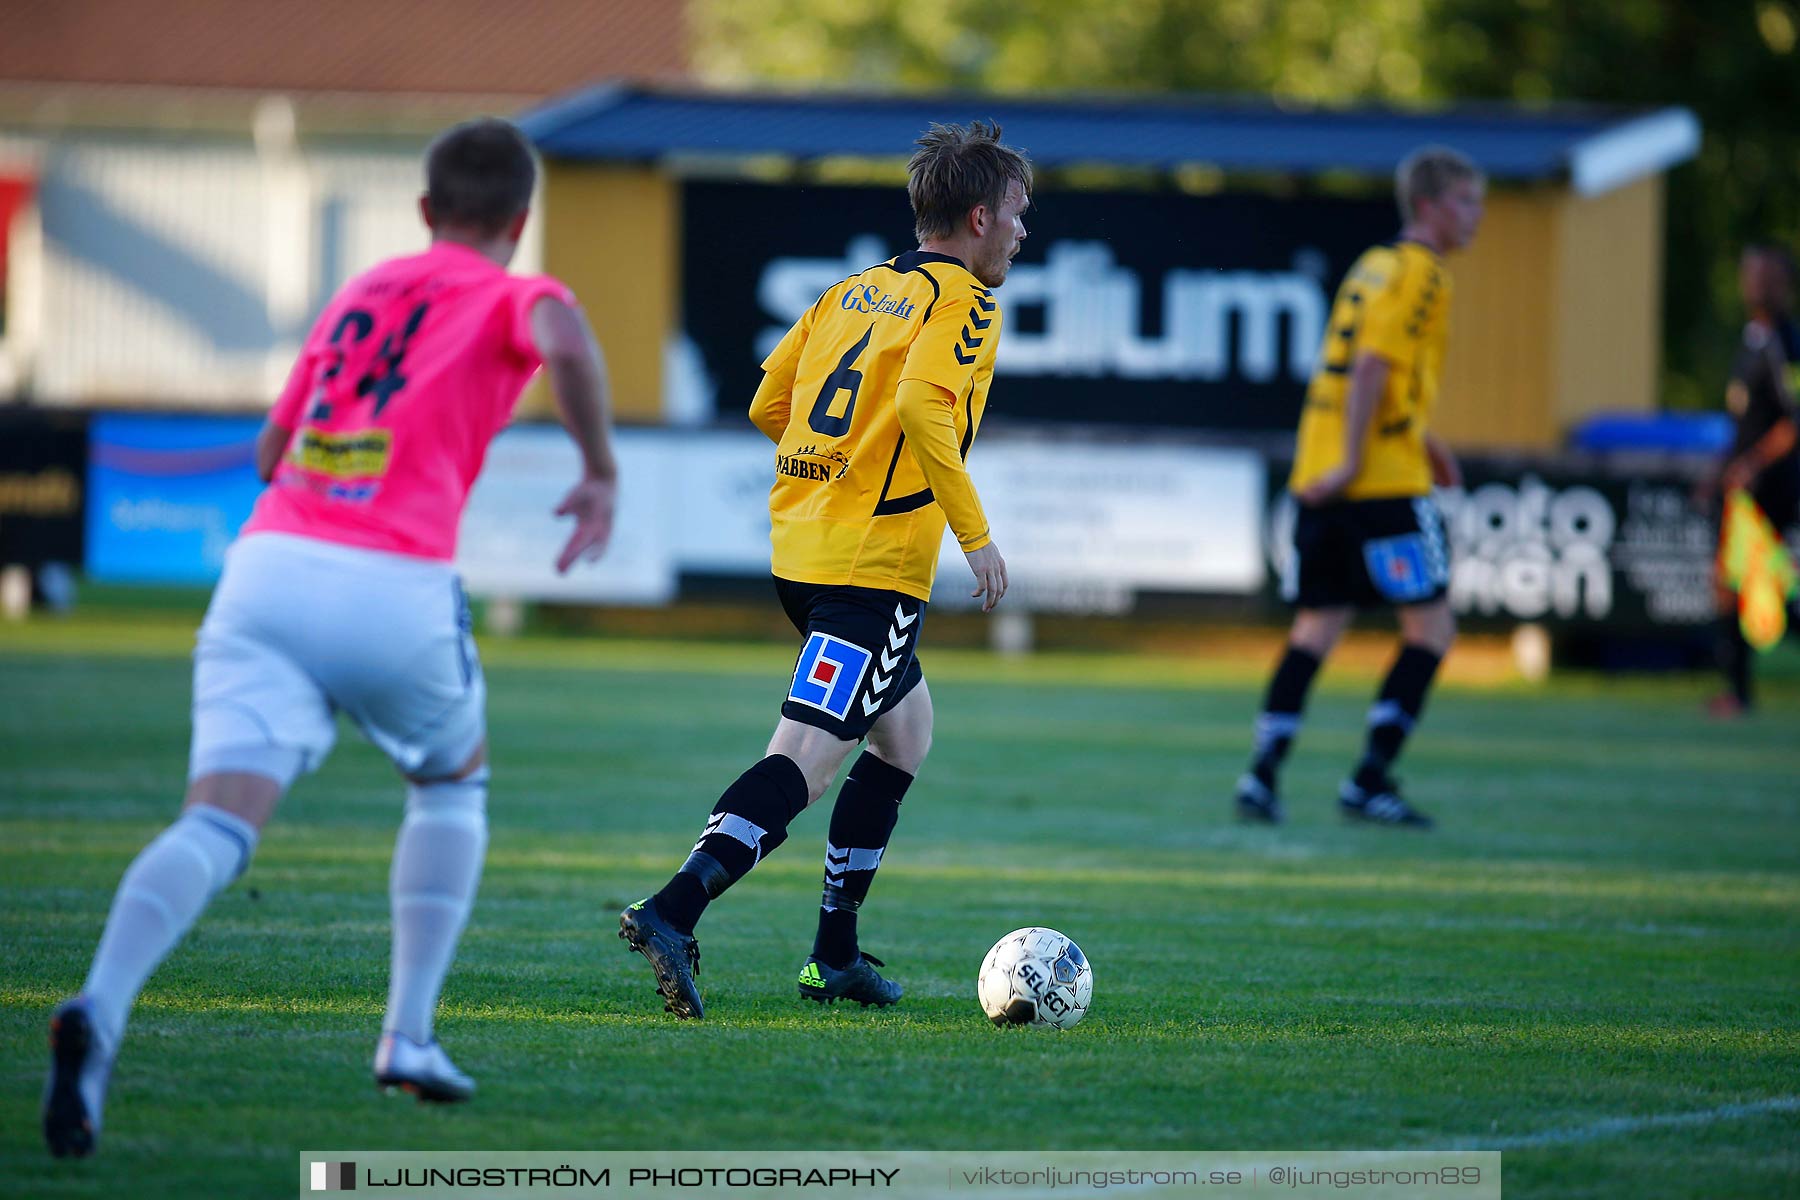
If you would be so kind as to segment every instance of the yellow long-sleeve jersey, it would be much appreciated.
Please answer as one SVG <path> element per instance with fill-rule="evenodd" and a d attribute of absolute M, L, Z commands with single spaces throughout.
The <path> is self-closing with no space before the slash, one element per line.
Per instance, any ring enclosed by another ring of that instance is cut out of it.
<path fill-rule="evenodd" d="M 777 444 L 775 483 L 770 492 L 773 574 L 797 582 L 882 588 L 929 600 L 946 522 L 966 552 L 981 548 L 990 540 L 985 516 L 964 462 L 985 410 L 1001 328 L 1000 309 L 988 290 L 955 257 L 915 250 L 864 270 L 827 290 L 762 363 L 765 376 L 750 409 L 751 420 Z"/>
<path fill-rule="evenodd" d="M 1436 253 L 1413 241 L 1367 249 L 1350 271 L 1337 292 L 1318 362 L 1310 383 L 1297 436 L 1296 459 L 1289 486 L 1296 493 L 1343 461 L 1346 407 L 1355 359 L 1365 352 L 1380 356 L 1390 367 L 1384 394 L 1378 398 L 1365 439 L 1360 470 L 1342 493 L 1347 500 L 1427 495 L 1433 486 L 1424 437 L 1437 396 L 1449 324 L 1450 277 Z"/>

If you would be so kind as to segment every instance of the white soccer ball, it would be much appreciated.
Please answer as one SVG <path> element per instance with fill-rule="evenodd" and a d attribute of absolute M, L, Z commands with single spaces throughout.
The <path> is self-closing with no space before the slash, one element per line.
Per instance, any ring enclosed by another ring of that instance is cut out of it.
<path fill-rule="evenodd" d="M 1029 927 L 1010 932 L 993 945 L 985 958 L 978 977 L 978 997 L 984 1012 L 995 1025 L 1027 1025 L 1066 1029 L 1081 1021 L 1091 1002 L 1093 975 L 1085 955 L 1071 939 L 1051 928 Z"/>

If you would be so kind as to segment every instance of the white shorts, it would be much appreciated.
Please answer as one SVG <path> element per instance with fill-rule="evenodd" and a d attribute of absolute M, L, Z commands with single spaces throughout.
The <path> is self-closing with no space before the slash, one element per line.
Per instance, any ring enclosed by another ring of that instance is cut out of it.
<path fill-rule="evenodd" d="M 281 775 L 317 769 L 335 743 L 335 714 L 342 710 L 404 773 L 428 778 L 456 774 L 485 737 L 485 689 L 460 580 L 451 565 L 283 534 L 261 533 L 240 540 L 227 550 L 224 571 L 198 636 L 195 658 L 190 778 L 228 769 Z M 294 765 L 284 771 L 260 765 L 285 760 Z"/>

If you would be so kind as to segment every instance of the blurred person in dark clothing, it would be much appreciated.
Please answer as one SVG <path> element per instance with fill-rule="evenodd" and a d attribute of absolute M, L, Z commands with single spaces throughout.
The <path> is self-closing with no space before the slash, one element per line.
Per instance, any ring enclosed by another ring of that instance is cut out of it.
<path fill-rule="evenodd" d="M 1716 491 L 1721 504 L 1734 490 L 1745 490 L 1782 537 L 1800 525 L 1800 454 L 1795 405 L 1796 384 L 1800 381 L 1800 331 L 1791 314 L 1797 274 L 1792 256 L 1779 246 L 1766 243 L 1747 246 L 1739 263 L 1739 289 L 1747 316 L 1726 394 L 1727 408 L 1735 426 L 1731 448 L 1718 473 Z M 1718 658 L 1729 689 L 1709 701 L 1708 709 L 1714 716 L 1733 717 L 1752 707 L 1752 651 L 1739 623 L 1739 598 L 1721 572 L 1715 583 L 1718 612 Z"/>

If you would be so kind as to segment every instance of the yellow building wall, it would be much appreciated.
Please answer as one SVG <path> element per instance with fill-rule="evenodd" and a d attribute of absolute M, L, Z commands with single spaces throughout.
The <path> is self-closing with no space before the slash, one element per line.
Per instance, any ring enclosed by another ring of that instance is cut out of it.
<path fill-rule="evenodd" d="M 1458 448 L 1549 447 L 1557 440 L 1549 419 L 1550 353 L 1553 317 L 1548 304 L 1549 281 L 1555 274 L 1556 195 L 1548 190 L 1513 190 L 1490 193 L 1483 225 L 1473 245 L 1447 262 L 1453 283 L 1451 330 L 1440 396 L 1431 425 L 1439 435 Z"/>
<path fill-rule="evenodd" d="M 1587 414 L 1603 411 L 1646 411 L 1655 407 L 1659 369 L 1663 183 L 1654 176 L 1597 197 L 1585 198 L 1559 188 L 1512 189 L 1490 193 L 1483 227 L 1473 246 L 1449 260 L 1454 286 L 1451 336 L 1435 429 L 1453 445 L 1468 449 L 1552 449 L 1561 445 L 1568 429 Z"/>
<path fill-rule="evenodd" d="M 663 415 L 663 352 L 678 318 L 680 192 L 674 180 L 652 167 L 547 163 L 543 194 L 545 271 L 566 283 L 575 293 L 591 322 L 606 358 L 616 416 L 623 422 L 659 422 Z M 553 417 L 556 411 L 547 386 L 540 377 L 522 399 L 519 412 L 524 417 Z"/>
<path fill-rule="evenodd" d="M 1601 411 L 1647 411 L 1656 407 L 1661 347 L 1660 313 L 1664 185 L 1661 176 L 1653 176 L 1595 198 L 1564 197 L 1559 205 L 1556 258 L 1561 268 L 1555 281 L 1550 416 L 1559 428 L 1566 429 L 1586 414 Z"/>

